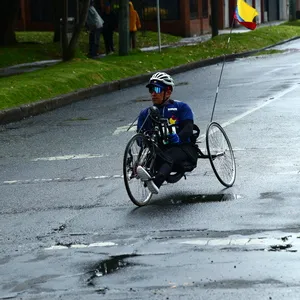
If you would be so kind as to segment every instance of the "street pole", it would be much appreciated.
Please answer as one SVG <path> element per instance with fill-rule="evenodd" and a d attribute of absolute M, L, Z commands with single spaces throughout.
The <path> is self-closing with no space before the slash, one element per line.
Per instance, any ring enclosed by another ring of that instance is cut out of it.
<path fill-rule="evenodd" d="M 218 36 L 218 4 L 219 6 L 218 0 L 211 0 L 211 23 L 212 33 L 212 37 Z"/>
<path fill-rule="evenodd" d="M 129 7 L 128 0 L 120 0 L 119 13 L 119 55 L 122 56 L 128 55 L 129 51 Z"/>
<path fill-rule="evenodd" d="M 159 52 L 161 52 L 161 36 L 160 21 L 160 5 L 159 0 L 157 0 L 157 20 L 158 36 L 158 44 Z"/>
<path fill-rule="evenodd" d="M 296 20 L 296 1 L 294 0 L 290 0 L 289 3 L 289 20 L 292 21 Z"/>
<path fill-rule="evenodd" d="M 68 30 L 67 25 L 68 27 L 68 0 L 64 0 L 63 3 L 63 7 L 62 26 L 61 38 L 62 42 L 62 57 L 64 61 L 68 60 L 68 39 L 67 34 Z"/>

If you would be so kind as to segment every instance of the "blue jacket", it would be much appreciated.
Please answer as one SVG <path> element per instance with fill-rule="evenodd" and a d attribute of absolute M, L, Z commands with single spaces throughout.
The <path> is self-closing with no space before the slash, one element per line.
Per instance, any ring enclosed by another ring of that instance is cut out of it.
<path fill-rule="evenodd" d="M 180 101 L 168 99 L 166 103 L 160 106 L 157 106 L 160 112 L 161 118 L 167 118 L 170 125 L 175 125 L 176 133 L 180 135 L 180 133 L 186 125 L 187 121 L 191 121 L 188 123 L 193 123 L 194 118 L 193 113 L 190 107 L 185 103 Z M 150 117 L 147 120 L 144 125 L 143 124 L 145 120 L 148 115 L 148 107 L 147 109 L 142 110 L 138 118 L 137 130 L 140 130 L 143 125 L 143 127 L 142 130 L 149 131 L 153 128 L 152 121 Z M 184 135 L 181 138 L 182 142 L 190 142 L 190 139 Z M 192 135 L 192 129 L 191 132 Z"/>

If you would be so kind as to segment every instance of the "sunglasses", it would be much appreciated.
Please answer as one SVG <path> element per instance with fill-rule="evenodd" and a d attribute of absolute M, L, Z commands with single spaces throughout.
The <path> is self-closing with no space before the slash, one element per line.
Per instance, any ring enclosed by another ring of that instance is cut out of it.
<path fill-rule="evenodd" d="M 150 88 L 149 86 L 149 93 L 153 93 L 153 92 L 157 94 L 160 94 L 164 89 L 160 87 L 155 86 L 151 86 Z"/>

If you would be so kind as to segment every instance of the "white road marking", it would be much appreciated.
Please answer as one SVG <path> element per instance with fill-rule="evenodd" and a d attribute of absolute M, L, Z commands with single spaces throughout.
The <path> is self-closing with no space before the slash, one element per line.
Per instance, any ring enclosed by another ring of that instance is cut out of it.
<path fill-rule="evenodd" d="M 21 180 L 11 180 L 3 181 L 2 184 L 7 185 L 26 184 L 37 184 L 42 183 L 61 182 L 66 182 L 83 181 L 94 180 L 105 179 L 109 179 L 113 178 L 116 179 L 123 178 L 123 175 L 102 175 L 104 176 L 99 176 L 76 178 L 59 178 L 45 179 L 41 179 Z"/>
<path fill-rule="evenodd" d="M 90 248 L 93 247 L 106 247 L 117 246 L 117 244 L 113 242 L 97 242 L 99 243 L 85 244 L 76 244 L 69 246 L 71 247 L 61 245 L 57 245 L 46 248 L 44 249 L 47 250 L 66 250 L 71 248 L 74 249 Z"/>
<path fill-rule="evenodd" d="M 215 239 L 204 238 L 192 239 L 184 241 L 178 242 L 181 244 L 193 245 L 197 246 L 208 247 L 212 246 L 215 247 L 222 247 L 226 246 L 230 247 L 235 246 L 245 246 L 258 247 L 265 250 L 270 250 L 272 246 L 282 246 L 284 250 L 284 246 L 293 245 L 290 247 L 286 247 L 290 250 L 299 250 L 300 243 L 300 239 L 299 234 L 289 234 L 283 239 L 282 236 L 274 237 L 271 236 L 267 237 L 253 237 L 229 238 L 231 237 Z"/>
<path fill-rule="evenodd" d="M 282 233 L 274 234 L 275 236 L 270 235 L 273 233 L 266 233 L 266 236 L 259 236 L 255 235 L 247 237 L 239 237 L 213 238 L 198 238 L 182 241 L 174 240 L 169 243 L 177 243 L 181 244 L 198 246 L 203 247 L 234 247 L 239 246 L 248 247 L 259 249 L 267 251 L 272 251 L 272 249 L 285 250 L 294 252 L 300 250 L 300 238 L 299 233 L 286 234 L 283 238 Z M 46 250 L 57 250 L 78 249 L 96 247 L 107 247 L 118 246 L 118 244 L 109 240 L 108 242 L 99 242 L 88 244 L 74 244 L 69 246 L 59 245 L 55 245 L 44 249 Z M 162 243 L 166 243 L 165 241 Z"/>
<path fill-rule="evenodd" d="M 96 243 L 93 243 L 87 246 L 90 247 L 103 247 L 112 246 L 116 246 L 117 244 L 113 242 L 100 242 Z"/>
<path fill-rule="evenodd" d="M 52 246 L 48 248 L 45 248 L 45 250 L 64 250 L 69 248 L 67 246 L 63 246 L 57 245 L 56 246 Z"/>
<path fill-rule="evenodd" d="M 113 135 L 118 135 L 122 133 L 123 132 L 128 132 L 126 131 L 131 132 L 136 131 L 136 124 L 133 124 L 131 128 L 128 131 L 128 127 L 129 128 L 131 124 L 128 124 L 128 125 L 117 127 L 118 128 L 114 131 Z"/>
<path fill-rule="evenodd" d="M 276 174 L 279 175 L 299 175 L 300 174 L 300 170 L 296 170 L 294 171 L 277 172 Z"/>
<path fill-rule="evenodd" d="M 53 161 L 68 160 L 85 159 L 101 158 L 109 155 L 99 154 L 77 154 L 79 155 L 74 154 L 72 155 L 57 156 L 49 157 L 44 157 L 32 159 L 31 161 Z"/>

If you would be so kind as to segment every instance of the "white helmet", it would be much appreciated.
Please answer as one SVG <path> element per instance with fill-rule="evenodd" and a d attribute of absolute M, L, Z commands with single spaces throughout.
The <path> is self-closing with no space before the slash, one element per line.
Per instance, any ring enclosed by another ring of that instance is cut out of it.
<path fill-rule="evenodd" d="M 168 74 L 164 72 L 158 72 L 154 74 L 153 74 L 149 81 L 147 87 L 149 87 L 149 85 L 154 84 L 158 81 L 158 82 L 162 82 L 163 84 L 167 86 L 171 86 L 173 89 L 175 85 L 173 78 Z"/>

